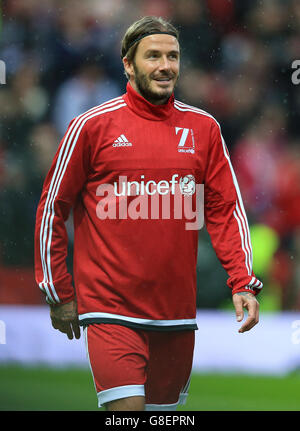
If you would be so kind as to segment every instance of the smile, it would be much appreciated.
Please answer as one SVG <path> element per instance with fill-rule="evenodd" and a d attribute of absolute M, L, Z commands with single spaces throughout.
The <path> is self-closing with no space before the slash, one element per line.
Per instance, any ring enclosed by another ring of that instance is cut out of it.
<path fill-rule="evenodd" d="M 169 84 L 173 82 L 171 78 L 160 78 L 158 79 L 154 79 L 158 85 L 162 87 L 165 86 L 169 86 Z"/>

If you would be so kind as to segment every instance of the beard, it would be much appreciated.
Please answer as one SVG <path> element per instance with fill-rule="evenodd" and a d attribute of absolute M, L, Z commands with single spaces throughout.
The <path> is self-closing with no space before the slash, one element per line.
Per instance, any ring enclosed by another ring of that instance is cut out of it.
<path fill-rule="evenodd" d="M 151 89 L 151 80 L 155 78 L 152 74 L 148 75 L 145 74 L 140 71 L 133 61 L 133 66 L 135 74 L 135 83 L 138 90 L 143 97 L 151 103 L 156 104 L 162 104 L 167 103 L 168 99 L 172 95 L 175 85 L 177 81 L 178 77 L 177 77 L 172 89 L 162 89 L 155 91 Z M 169 78 L 173 79 L 175 74 L 166 72 L 160 74 L 160 78 Z"/>

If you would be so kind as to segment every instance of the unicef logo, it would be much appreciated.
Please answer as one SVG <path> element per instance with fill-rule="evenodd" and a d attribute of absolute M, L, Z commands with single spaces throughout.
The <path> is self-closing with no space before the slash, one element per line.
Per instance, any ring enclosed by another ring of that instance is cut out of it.
<path fill-rule="evenodd" d="M 193 195 L 195 192 L 196 186 L 195 179 L 193 175 L 187 175 L 185 176 L 180 178 L 179 183 L 181 191 L 182 194 L 188 196 Z"/>

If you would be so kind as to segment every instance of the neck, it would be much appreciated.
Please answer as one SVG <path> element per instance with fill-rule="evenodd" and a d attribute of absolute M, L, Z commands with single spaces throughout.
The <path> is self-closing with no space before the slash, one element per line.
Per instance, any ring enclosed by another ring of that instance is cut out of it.
<path fill-rule="evenodd" d="M 163 121 L 170 117 L 174 110 L 174 95 L 172 94 L 168 99 L 167 103 L 163 104 L 157 104 L 155 105 L 148 100 L 144 97 L 128 82 L 126 88 L 126 94 L 124 95 L 124 99 L 129 108 L 136 114 L 141 117 L 154 121 Z"/>

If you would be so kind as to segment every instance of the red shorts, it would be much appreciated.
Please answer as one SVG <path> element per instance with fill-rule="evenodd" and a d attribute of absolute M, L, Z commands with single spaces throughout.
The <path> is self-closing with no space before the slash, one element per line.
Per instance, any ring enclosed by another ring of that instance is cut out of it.
<path fill-rule="evenodd" d="M 145 396 L 146 409 L 175 409 L 179 403 L 183 404 L 187 396 L 192 365 L 194 346 L 194 331 L 177 331 L 163 332 L 134 329 L 114 324 L 92 324 L 85 328 L 86 346 L 97 395 L 99 408 L 106 403 L 114 400 L 132 396 Z"/>

